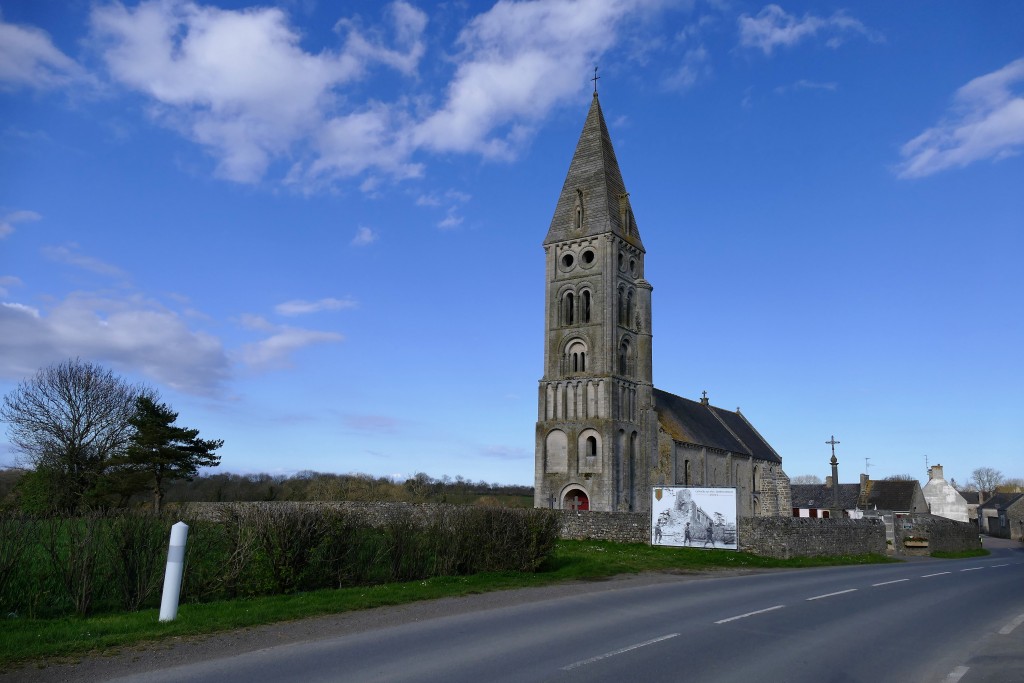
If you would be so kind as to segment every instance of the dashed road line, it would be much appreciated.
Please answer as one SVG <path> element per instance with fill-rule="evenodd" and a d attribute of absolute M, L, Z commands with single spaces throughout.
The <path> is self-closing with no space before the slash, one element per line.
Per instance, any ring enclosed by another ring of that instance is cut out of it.
<path fill-rule="evenodd" d="M 945 679 L 945 683 L 957 683 L 969 670 L 969 668 L 965 666 L 958 666 L 949 673 Z"/>
<path fill-rule="evenodd" d="M 959 571 L 963 572 L 972 571 L 982 569 L 985 567 L 973 567 L 971 568 L 962 569 Z"/>
<path fill-rule="evenodd" d="M 1012 631 L 1023 623 L 1024 623 L 1024 614 L 1021 614 L 1006 625 L 1001 629 L 1000 628 L 999 634 L 1004 635 L 1009 635 Z"/>
<path fill-rule="evenodd" d="M 1009 563 L 1004 563 L 1006 564 L 993 565 L 993 568 L 995 568 L 1009 566 Z"/>
<path fill-rule="evenodd" d="M 921 578 L 928 578 L 942 575 L 949 574 L 952 572 L 948 571 L 944 571 L 946 572 L 940 572 L 926 575 L 922 575 Z"/>
<path fill-rule="evenodd" d="M 763 613 L 779 609 L 785 606 L 783 605 L 778 605 L 771 607 L 735 616 L 714 622 L 716 624 L 721 624 Z"/>
<path fill-rule="evenodd" d="M 894 580 L 873 584 L 872 583 L 872 587 L 875 587 L 887 585 L 903 582 L 909 581 L 910 579 L 905 578 L 903 579 Z"/>
<path fill-rule="evenodd" d="M 846 589 L 848 590 L 839 591 L 822 595 L 811 597 L 806 599 L 807 601 L 811 601 L 825 598 L 844 594 L 856 591 L 858 589 Z"/>
<path fill-rule="evenodd" d="M 561 668 L 564 672 L 611 657 L 679 636 L 679 633 L 672 633 L 666 635 L 633 645 L 587 659 L 579 661 Z"/>

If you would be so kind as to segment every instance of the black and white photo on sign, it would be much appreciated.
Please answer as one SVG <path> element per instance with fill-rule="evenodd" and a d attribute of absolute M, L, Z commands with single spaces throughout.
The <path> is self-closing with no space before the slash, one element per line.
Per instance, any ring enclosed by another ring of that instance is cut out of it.
<path fill-rule="evenodd" d="M 651 542 L 655 545 L 677 546 L 737 550 L 736 520 L 737 512 L 735 488 L 670 487 L 662 486 L 652 488 L 651 525 L 652 533 Z"/>

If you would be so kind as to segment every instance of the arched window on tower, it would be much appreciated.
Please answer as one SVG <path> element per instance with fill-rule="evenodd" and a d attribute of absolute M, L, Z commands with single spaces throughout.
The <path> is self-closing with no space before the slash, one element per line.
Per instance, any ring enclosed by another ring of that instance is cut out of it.
<path fill-rule="evenodd" d="M 632 324 L 633 316 L 633 292 L 632 290 L 628 292 L 626 297 L 625 318 L 624 324 L 628 326 Z"/>
<path fill-rule="evenodd" d="M 569 343 L 566 348 L 565 361 L 565 366 L 568 373 L 579 373 L 586 372 L 586 366 L 587 346 L 583 341 L 578 339 Z"/>
<path fill-rule="evenodd" d="M 589 323 L 591 319 L 591 295 L 589 290 L 583 290 L 581 294 L 581 323 Z"/>
<path fill-rule="evenodd" d="M 630 348 L 629 341 L 624 339 L 620 344 L 618 358 L 618 363 L 619 373 L 623 375 L 629 374 Z"/>
<path fill-rule="evenodd" d="M 618 309 L 618 324 L 622 325 L 625 324 L 626 317 L 626 313 L 625 292 L 623 286 L 618 289 L 617 311 Z"/>
<path fill-rule="evenodd" d="M 565 325 L 572 325 L 575 321 L 574 310 L 575 312 L 575 298 L 573 292 L 568 292 L 564 298 L 564 305 L 563 320 Z"/>
<path fill-rule="evenodd" d="M 597 454 L 597 441 L 596 437 L 592 436 L 588 436 L 586 439 L 586 444 L 585 453 L 587 457 L 595 457 Z"/>

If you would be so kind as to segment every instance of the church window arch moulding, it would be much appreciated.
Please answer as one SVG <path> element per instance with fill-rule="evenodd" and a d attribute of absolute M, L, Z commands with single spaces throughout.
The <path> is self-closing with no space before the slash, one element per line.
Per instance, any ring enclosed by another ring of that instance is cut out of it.
<path fill-rule="evenodd" d="M 588 347 L 585 341 L 575 337 L 566 344 L 565 351 L 563 360 L 566 374 L 584 373 L 587 371 L 587 363 Z"/>
<path fill-rule="evenodd" d="M 562 321 L 563 325 L 571 325 L 575 324 L 575 318 L 576 298 L 573 292 L 569 291 L 564 294 L 562 300 Z"/>
<path fill-rule="evenodd" d="M 602 444 L 601 435 L 595 429 L 587 428 L 580 432 L 578 443 L 578 451 L 584 458 L 594 458 L 602 454 Z"/>
<path fill-rule="evenodd" d="M 561 430 L 555 429 L 548 433 L 545 440 L 545 471 L 549 473 L 565 473 L 568 469 L 568 442 L 566 434 Z"/>

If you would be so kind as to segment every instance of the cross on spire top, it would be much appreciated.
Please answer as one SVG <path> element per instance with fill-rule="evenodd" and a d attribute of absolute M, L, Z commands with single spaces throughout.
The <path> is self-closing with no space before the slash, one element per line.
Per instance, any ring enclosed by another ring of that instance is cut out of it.
<path fill-rule="evenodd" d="M 835 457 L 835 445 L 839 444 L 839 441 L 835 440 L 834 435 L 832 435 L 830 441 L 824 442 L 828 445 L 831 445 L 832 449 L 832 454 L 834 460 Z"/>
<path fill-rule="evenodd" d="M 598 67 L 596 65 L 594 68 L 594 77 L 591 79 L 594 83 L 594 95 L 596 96 L 598 94 L 597 85 L 597 81 L 601 78 L 597 75 L 598 71 Z"/>

